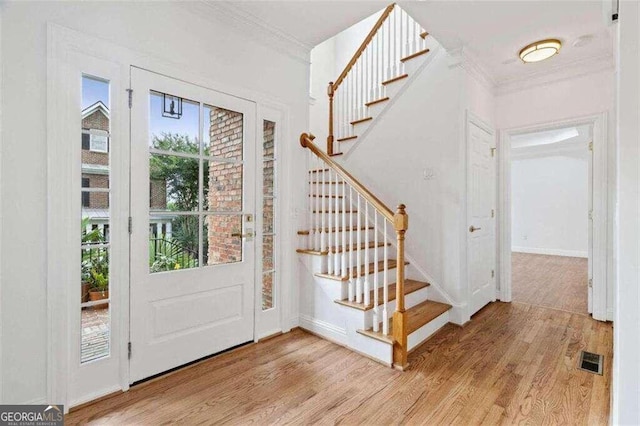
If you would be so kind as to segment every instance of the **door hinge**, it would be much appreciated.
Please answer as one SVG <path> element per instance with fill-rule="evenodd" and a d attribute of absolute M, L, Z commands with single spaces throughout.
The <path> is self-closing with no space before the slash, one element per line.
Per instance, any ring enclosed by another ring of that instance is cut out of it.
<path fill-rule="evenodd" d="M 493 269 L 491 272 L 491 277 L 494 278 L 495 276 L 495 272 Z"/>
<path fill-rule="evenodd" d="M 495 216 L 495 210 L 493 209 L 491 209 L 491 217 L 494 218 Z"/>
<path fill-rule="evenodd" d="M 588 287 L 591 288 L 593 287 L 593 280 L 590 278 L 588 281 Z"/>
<path fill-rule="evenodd" d="M 588 216 L 589 220 L 593 220 L 593 210 L 590 210 Z"/>
<path fill-rule="evenodd" d="M 490 148 L 491 150 L 491 157 L 494 157 L 495 156 L 495 152 L 496 148 L 494 147 Z"/>
<path fill-rule="evenodd" d="M 132 99 L 133 89 L 126 89 L 128 93 L 128 106 L 131 110 L 132 106 Z"/>
<path fill-rule="evenodd" d="M 128 233 L 131 234 L 132 234 L 132 218 L 130 215 L 128 218 Z"/>
<path fill-rule="evenodd" d="M 590 142 L 588 146 L 589 151 L 593 151 L 593 142 Z"/>
<path fill-rule="evenodd" d="M 128 359 L 131 359 L 132 353 L 132 343 L 130 342 L 128 342 Z"/>

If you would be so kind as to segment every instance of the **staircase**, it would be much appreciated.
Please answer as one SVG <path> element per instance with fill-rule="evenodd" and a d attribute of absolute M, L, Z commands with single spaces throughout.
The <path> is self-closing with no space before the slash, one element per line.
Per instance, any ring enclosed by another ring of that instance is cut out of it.
<path fill-rule="evenodd" d="M 428 34 L 400 8 L 393 4 L 386 8 L 351 60 L 335 82 L 329 83 L 329 133 L 325 152 L 314 143 L 314 135 L 301 134 L 300 144 L 308 151 L 308 229 L 298 232 L 301 247 L 297 250 L 312 277 L 313 310 L 325 315 L 316 328 L 312 318 L 306 327 L 328 338 L 339 336 L 336 340 L 353 350 L 402 371 L 408 367 L 408 353 L 423 342 L 449 321 L 451 305 L 430 299 L 430 285 L 405 259 L 405 237 L 409 223 L 405 205 L 400 204 L 394 212 L 333 159 L 361 140 L 367 129 L 390 103 L 391 98 L 400 95 L 402 86 L 426 63 L 430 49 L 427 42 Z"/>
<path fill-rule="evenodd" d="M 378 20 L 338 78 L 328 86 L 329 106 L 329 128 L 327 144 L 327 153 L 331 156 L 346 154 L 356 143 L 362 140 L 374 122 L 402 91 L 428 62 L 431 53 L 439 48 L 439 44 L 414 20 L 403 10 L 394 4 L 390 4 L 383 12 Z"/>

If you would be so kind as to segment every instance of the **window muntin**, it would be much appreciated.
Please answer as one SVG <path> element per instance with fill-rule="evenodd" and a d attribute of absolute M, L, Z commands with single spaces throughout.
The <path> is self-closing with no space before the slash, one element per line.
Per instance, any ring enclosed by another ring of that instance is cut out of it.
<path fill-rule="evenodd" d="M 242 229 L 244 162 L 244 117 L 242 113 L 194 101 L 152 91 L 150 95 L 150 125 L 149 158 L 150 192 L 149 196 L 150 216 L 149 220 L 150 234 L 150 273 L 166 272 L 199 267 L 241 262 L 243 258 Z M 163 116 L 163 106 L 167 99 L 173 99 L 175 112 L 182 111 L 182 115 Z M 165 232 L 168 226 L 171 232 Z"/>

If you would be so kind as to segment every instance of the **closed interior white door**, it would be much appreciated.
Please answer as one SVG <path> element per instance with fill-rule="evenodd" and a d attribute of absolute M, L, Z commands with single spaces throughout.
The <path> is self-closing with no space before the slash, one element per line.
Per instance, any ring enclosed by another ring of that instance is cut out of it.
<path fill-rule="evenodd" d="M 131 337 L 130 382 L 134 382 L 254 339 L 255 251 L 254 247 L 256 112 L 255 103 L 132 67 L 131 152 Z"/>
<path fill-rule="evenodd" d="M 482 128 L 472 121 L 468 121 L 468 181 L 467 198 L 468 220 L 467 239 L 468 255 L 467 262 L 470 308 L 469 314 L 472 315 L 496 298 L 495 275 L 496 244 L 495 237 L 495 144 L 493 131 Z"/>

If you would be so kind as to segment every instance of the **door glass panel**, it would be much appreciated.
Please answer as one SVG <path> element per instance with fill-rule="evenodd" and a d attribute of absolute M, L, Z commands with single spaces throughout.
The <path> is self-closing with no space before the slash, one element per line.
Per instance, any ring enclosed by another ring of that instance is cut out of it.
<path fill-rule="evenodd" d="M 200 107 L 199 103 L 168 94 L 164 94 L 156 92 L 151 92 L 150 99 L 150 139 L 149 144 L 150 148 L 164 151 L 185 153 L 197 155 L 200 153 L 199 140 L 199 125 Z"/>
<path fill-rule="evenodd" d="M 241 113 L 213 106 L 204 105 L 204 122 L 203 127 L 204 153 L 211 157 L 219 157 L 228 159 L 243 160 L 243 114 Z"/>
<path fill-rule="evenodd" d="M 108 81 L 90 76 L 82 76 L 81 146 L 81 184 L 79 189 L 81 201 L 80 258 L 81 308 L 81 328 L 80 357 L 81 363 L 93 361 L 109 356 L 110 350 L 110 263 L 109 259 L 110 241 L 109 235 L 110 221 L 110 189 L 109 185 L 111 140 L 110 135 L 110 101 L 109 97 L 110 85 Z"/>
<path fill-rule="evenodd" d="M 203 222 L 203 253 L 207 254 L 202 256 L 206 261 L 205 265 L 220 265 L 240 262 L 243 260 L 242 227 L 242 215 L 219 215 L 206 215 Z"/>
<path fill-rule="evenodd" d="M 203 173 L 204 193 L 203 195 L 204 209 L 213 212 L 241 212 L 243 208 L 243 163 L 224 163 L 212 161 L 203 161 Z"/>
<path fill-rule="evenodd" d="M 194 268 L 198 266 L 199 240 L 199 220 L 198 215 L 151 215 L 149 229 L 149 267 L 151 273 L 171 271 Z"/>
<path fill-rule="evenodd" d="M 276 130 L 276 123 L 268 120 L 263 120 L 263 144 L 262 179 L 263 183 L 262 218 L 263 237 L 262 250 L 262 269 L 263 273 L 262 288 L 262 310 L 270 309 L 274 307 L 274 280 L 276 268 L 275 243 L 276 238 L 275 215 L 275 206 L 277 201 L 275 188 L 276 166 L 275 138 Z"/>
<path fill-rule="evenodd" d="M 190 158 L 173 155 L 151 154 L 149 158 L 149 172 L 150 176 L 149 195 L 149 203 L 151 211 L 170 211 L 181 212 L 198 211 L 199 175 L 199 162 L 197 158 Z"/>
<path fill-rule="evenodd" d="M 149 185 L 150 227 L 149 260 L 150 272 L 164 272 L 210 265 L 218 265 L 239 262 L 243 259 L 242 221 L 243 201 L 243 114 L 237 112 L 151 91 L 150 96 L 150 135 Z M 204 123 L 200 129 L 200 116 Z M 198 141 L 203 140 L 202 148 Z"/>

